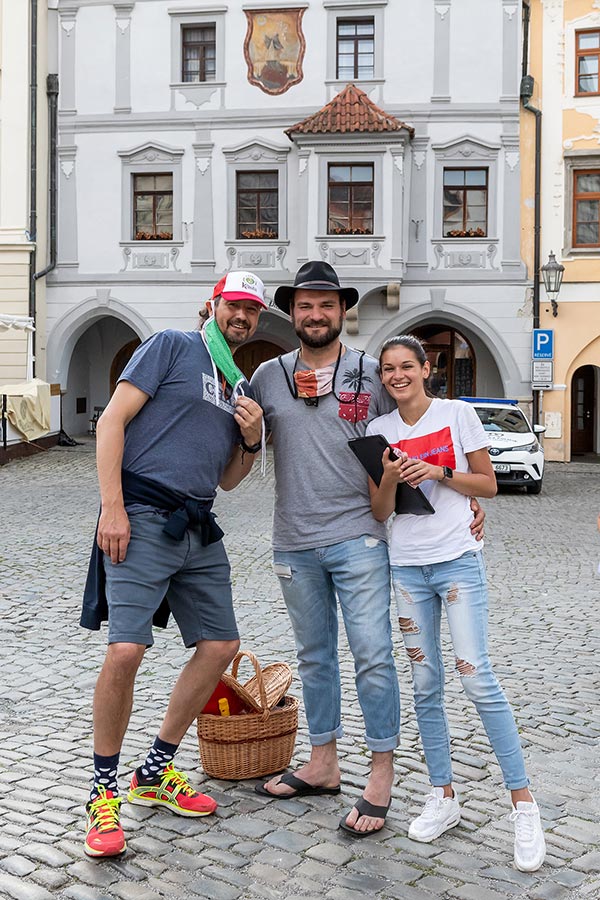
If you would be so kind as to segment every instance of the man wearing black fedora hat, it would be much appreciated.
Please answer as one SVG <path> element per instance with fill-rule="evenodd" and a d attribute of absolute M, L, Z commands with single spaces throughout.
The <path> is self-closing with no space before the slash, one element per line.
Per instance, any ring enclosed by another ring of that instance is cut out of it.
<path fill-rule="evenodd" d="M 372 771 L 363 796 L 339 824 L 357 838 L 382 829 L 390 803 L 393 778 L 393 751 L 398 742 L 400 709 L 398 683 L 392 651 L 389 572 L 385 527 L 372 517 L 365 473 L 348 446 L 348 439 L 364 435 L 368 420 L 392 408 L 379 379 L 376 360 L 340 342 L 345 312 L 359 301 L 354 287 L 341 287 L 336 271 L 324 261 L 309 261 L 298 270 L 293 286 L 280 286 L 273 297 L 278 308 L 291 317 L 301 349 L 260 365 L 252 380 L 252 388 L 273 436 L 276 489 L 273 538 L 274 564 L 294 630 L 312 751 L 310 761 L 295 774 L 282 775 L 256 788 L 259 793 L 276 798 L 341 792 L 336 742 L 342 736 L 340 675 L 338 655 L 337 604 L 339 600 L 355 668 L 356 687 L 365 722 L 365 740 L 372 753 Z"/>

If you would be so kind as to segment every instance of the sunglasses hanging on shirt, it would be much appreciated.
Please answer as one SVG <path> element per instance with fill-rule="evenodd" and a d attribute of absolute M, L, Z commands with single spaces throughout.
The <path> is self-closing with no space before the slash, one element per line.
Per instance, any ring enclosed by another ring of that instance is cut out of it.
<path fill-rule="evenodd" d="M 335 383 L 341 360 L 343 346 L 340 342 L 338 356 L 334 366 L 329 366 L 313 370 L 297 370 L 301 351 L 297 351 L 291 375 L 291 380 L 280 355 L 278 361 L 283 371 L 289 391 L 293 399 L 303 399 L 306 406 L 313 407 L 318 407 L 319 397 L 332 393 L 338 404 L 342 402 L 341 398 L 335 392 Z M 344 403 L 357 404 L 362 385 L 364 351 L 360 351 L 359 360 L 359 373 L 357 389 L 350 398 L 343 400 Z"/>

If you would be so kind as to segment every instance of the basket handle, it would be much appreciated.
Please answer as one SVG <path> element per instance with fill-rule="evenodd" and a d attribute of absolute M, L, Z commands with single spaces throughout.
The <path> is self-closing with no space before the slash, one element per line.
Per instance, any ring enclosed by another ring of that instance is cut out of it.
<path fill-rule="evenodd" d="M 255 671 L 259 693 L 263 719 L 267 719 L 270 714 L 267 703 L 266 691 L 264 684 L 262 670 L 256 656 L 250 651 L 244 650 L 240 650 L 236 655 L 232 663 L 231 673 L 233 678 L 237 680 L 237 676 L 240 662 L 244 656 L 248 658 L 252 664 Z"/>

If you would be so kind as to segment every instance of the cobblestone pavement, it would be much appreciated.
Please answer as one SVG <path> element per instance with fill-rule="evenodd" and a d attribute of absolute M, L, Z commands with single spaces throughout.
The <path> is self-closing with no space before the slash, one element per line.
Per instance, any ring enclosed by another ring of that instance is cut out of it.
<path fill-rule="evenodd" d="M 598 616 L 600 540 L 594 526 L 600 506 L 600 466 L 550 464 L 541 497 L 507 492 L 488 502 L 487 557 L 491 586 L 490 647 L 497 671 L 516 712 L 532 780 L 542 811 L 549 853 L 545 868 L 531 876 L 513 869 L 508 799 L 480 723 L 464 696 L 447 652 L 447 690 L 457 785 L 464 805 L 461 825 L 429 846 L 408 841 L 405 832 L 428 786 L 410 698 L 410 672 L 396 632 L 396 652 L 403 704 L 402 740 L 396 755 L 397 780 L 387 827 L 379 836 L 356 842 L 337 830 L 338 819 L 359 794 L 369 769 L 348 652 L 343 652 L 346 737 L 341 742 L 343 795 L 272 803 L 255 795 L 253 783 L 215 782 L 201 772 L 193 728 L 182 745 L 178 763 L 219 800 L 219 811 L 212 821 L 183 819 L 165 812 L 124 805 L 123 817 L 130 848 L 124 860 L 92 862 L 82 855 L 83 807 L 88 791 L 91 745 L 91 697 L 106 637 L 78 628 L 80 595 L 97 509 L 93 446 L 58 449 L 0 468 L 0 607 L 2 624 L 0 710 L 0 896 L 26 900 L 82 900 L 180 898 L 327 898 L 331 900 L 459 898 L 469 900 L 600 898 L 600 796 Z M 294 663 L 291 633 L 270 563 L 271 467 L 265 481 L 256 470 L 238 490 L 217 500 L 235 574 L 235 595 L 243 644 L 256 651 L 263 664 L 282 658 Z M 159 634 L 139 674 L 133 717 L 122 755 L 121 789 L 156 733 L 170 686 L 186 654 L 173 627 Z M 308 750 L 302 722 L 294 761 L 305 760 Z"/>

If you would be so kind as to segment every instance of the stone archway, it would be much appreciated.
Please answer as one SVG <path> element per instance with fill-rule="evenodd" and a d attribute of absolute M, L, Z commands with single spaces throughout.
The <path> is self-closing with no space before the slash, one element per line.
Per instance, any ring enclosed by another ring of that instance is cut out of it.
<path fill-rule="evenodd" d="M 89 431 L 91 421 L 97 417 L 107 404 L 111 395 L 111 377 L 114 367 L 115 359 L 126 346 L 138 345 L 141 341 L 133 329 L 123 321 L 112 316 L 103 316 L 92 321 L 76 340 L 69 361 L 66 380 L 66 388 L 62 400 L 63 427 L 68 434 L 84 434 Z"/>
<path fill-rule="evenodd" d="M 122 346 L 113 359 L 110 371 L 110 397 L 113 394 L 118 380 L 125 367 L 131 358 L 135 350 L 142 342 L 137 336 Z"/>
<path fill-rule="evenodd" d="M 524 382 L 515 358 L 504 338 L 484 319 L 476 313 L 457 304 L 446 304 L 443 310 L 433 310 L 429 304 L 424 304 L 405 311 L 401 311 L 386 321 L 369 340 L 366 351 L 377 357 L 383 341 L 394 335 L 426 328 L 449 329 L 459 333 L 468 343 L 474 356 L 476 375 L 475 388 L 478 396 L 522 398 L 530 394 L 530 382 Z"/>

